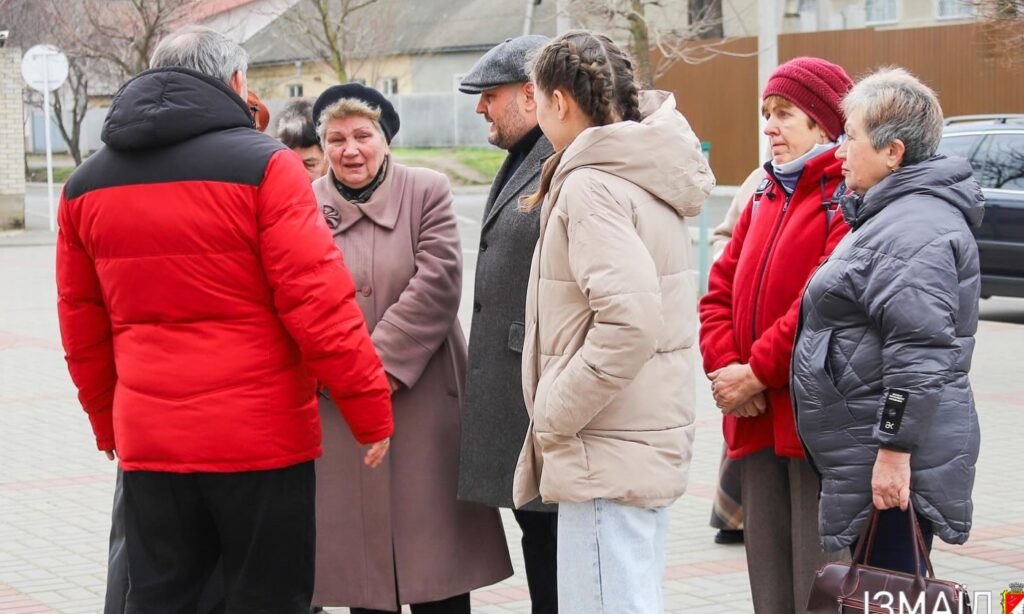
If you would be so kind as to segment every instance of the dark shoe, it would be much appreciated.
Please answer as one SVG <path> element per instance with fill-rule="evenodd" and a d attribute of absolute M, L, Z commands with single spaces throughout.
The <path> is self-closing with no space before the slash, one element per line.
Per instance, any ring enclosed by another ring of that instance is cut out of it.
<path fill-rule="evenodd" d="M 320 606 L 312 606 L 310 610 L 311 614 L 319 613 L 323 613 L 324 612 L 324 608 Z"/>
<path fill-rule="evenodd" d="M 714 542 L 717 544 L 740 544 L 744 542 L 744 534 L 743 530 L 736 530 L 720 529 L 714 537 Z"/>

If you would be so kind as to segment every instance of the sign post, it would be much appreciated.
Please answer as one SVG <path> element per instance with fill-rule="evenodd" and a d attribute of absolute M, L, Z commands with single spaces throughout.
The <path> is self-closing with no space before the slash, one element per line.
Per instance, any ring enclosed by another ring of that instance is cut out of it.
<path fill-rule="evenodd" d="M 23 57 L 21 67 L 23 78 L 28 86 L 43 93 L 44 127 L 46 146 L 49 222 L 50 232 L 56 231 L 55 214 L 55 203 L 53 191 L 53 166 L 52 155 L 50 106 L 50 92 L 60 87 L 68 77 L 68 62 L 66 56 L 52 45 L 36 45 L 27 51 Z"/>

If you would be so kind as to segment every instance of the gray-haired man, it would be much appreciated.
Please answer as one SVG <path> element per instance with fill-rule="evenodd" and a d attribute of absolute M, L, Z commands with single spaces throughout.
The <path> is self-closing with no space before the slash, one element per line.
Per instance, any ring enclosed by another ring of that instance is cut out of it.
<path fill-rule="evenodd" d="M 346 404 L 341 408 L 358 440 L 371 446 L 365 461 L 373 467 L 383 459 L 393 427 L 388 382 L 354 298 L 354 286 L 320 212 L 301 162 L 280 143 L 256 131 L 246 100 L 246 51 L 209 28 L 187 25 L 159 43 L 149 69 L 124 84 L 113 102 L 101 135 L 105 145 L 71 175 L 62 192 L 56 262 L 60 328 L 69 370 L 101 451 L 123 469 L 119 504 L 129 571 L 125 614 L 174 614 L 197 611 L 202 593 L 220 557 L 226 613 L 308 614 L 314 581 L 315 481 L 313 459 L 321 455 L 317 379 Z"/>
<path fill-rule="evenodd" d="M 512 477 L 529 421 L 523 398 L 521 375 L 521 355 L 524 336 L 525 295 L 533 250 L 539 234 L 539 208 L 525 215 L 518 210 L 519 197 L 536 191 L 543 161 L 554 152 L 550 143 L 542 134 L 537 123 L 533 89 L 525 68 L 528 55 L 548 41 L 547 37 L 535 35 L 506 40 L 486 53 L 463 79 L 459 91 L 480 96 L 476 111 L 490 123 L 489 142 L 509 152 L 492 186 L 484 211 L 476 272 L 465 403 L 463 411 L 459 498 L 498 507 L 512 508 Z M 557 613 L 556 565 L 557 521 L 556 507 L 534 502 L 514 514 L 523 532 L 522 545 L 534 614 Z"/>

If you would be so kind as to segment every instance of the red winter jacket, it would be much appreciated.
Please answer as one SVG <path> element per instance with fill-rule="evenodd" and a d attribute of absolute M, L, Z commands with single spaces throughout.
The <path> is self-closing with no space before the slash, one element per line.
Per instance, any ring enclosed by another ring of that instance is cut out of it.
<path fill-rule="evenodd" d="M 222 82 L 185 69 L 159 69 L 143 72 L 121 88 L 102 131 L 106 146 L 89 158 L 68 180 L 61 198 L 57 252 L 58 314 L 69 369 L 101 450 L 117 450 L 123 469 L 177 472 L 233 472 L 281 468 L 316 458 L 321 452 L 316 377 L 328 387 L 358 441 L 369 444 L 393 433 L 388 382 L 354 297 L 354 286 L 318 208 L 300 159 L 273 139 L 254 130 L 244 102 Z"/>
<path fill-rule="evenodd" d="M 729 458 L 740 458 L 761 450 L 773 448 L 778 456 L 802 458 L 804 454 L 795 427 L 789 389 L 790 362 L 802 291 L 816 267 L 823 262 L 849 229 L 832 200 L 841 181 L 841 162 L 835 158 L 833 149 L 808 161 L 792 195 L 789 199 L 775 178 L 770 164 L 766 165 L 767 177 L 744 211 L 725 249 L 710 271 L 708 292 L 700 302 L 700 343 L 705 371 L 709 373 L 735 362 L 748 365 L 766 387 L 767 412 L 755 418 L 725 417 L 723 426 Z M 827 212 L 830 208 L 833 213 L 830 225 Z"/>

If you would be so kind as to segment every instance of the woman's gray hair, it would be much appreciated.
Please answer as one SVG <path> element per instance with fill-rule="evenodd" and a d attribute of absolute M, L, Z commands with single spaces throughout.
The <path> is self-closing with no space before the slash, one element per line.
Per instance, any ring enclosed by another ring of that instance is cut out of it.
<path fill-rule="evenodd" d="M 937 150 L 943 132 L 943 113 L 935 92 L 903 68 L 890 67 L 879 70 L 858 82 L 843 100 L 843 108 L 848 119 L 854 112 L 860 112 L 866 133 L 876 151 L 899 139 L 906 146 L 902 165 L 918 163 L 933 156 Z"/>
<path fill-rule="evenodd" d="M 359 116 L 364 117 L 371 121 L 376 131 L 387 140 L 380 123 L 381 109 L 372 106 L 360 99 L 352 98 L 342 98 L 325 108 L 321 113 L 319 118 L 315 118 L 317 122 L 317 134 L 321 143 L 325 143 L 326 124 L 331 119 L 343 119 L 350 116 Z"/>
<path fill-rule="evenodd" d="M 169 34 L 157 45 L 150 62 L 150 68 L 180 67 L 187 68 L 220 80 L 229 85 L 236 71 L 247 72 L 248 54 L 242 47 L 221 33 L 205 26 L 191 25 L 181 28 Z"/>

